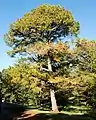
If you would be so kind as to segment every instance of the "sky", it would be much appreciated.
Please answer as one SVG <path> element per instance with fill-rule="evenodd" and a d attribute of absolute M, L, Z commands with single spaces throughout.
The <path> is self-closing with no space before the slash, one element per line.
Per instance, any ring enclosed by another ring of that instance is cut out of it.
<path fill-rule="evenodd" d="M 8 32 L 9 26 L 11 23 L 15 21 L 19 18 L 20 18 L 26 13 L 42 4 L 60 5 L 65 8 L 71 11 L 75 19 L 80 22 L 80 37 L 89 39 L 96 40 L 96 0 L 0 0 L 0 33 L 0 70 L 4 69 L 5 68 L 9 68 L 7 67 L 13 65 L 16 60 L 15 58 L 10 58 L 12 57 L 8 56 L 6 52 L 10 49 L 5 43 L 4 40 L 4 34 Z"/>

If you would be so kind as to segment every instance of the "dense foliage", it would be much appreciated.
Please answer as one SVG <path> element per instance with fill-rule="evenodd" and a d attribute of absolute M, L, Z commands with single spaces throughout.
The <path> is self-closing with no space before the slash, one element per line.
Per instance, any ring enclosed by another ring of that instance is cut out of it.
<path fill-rule="evenodd" d="M 96 69 L 94 64 L 96 57 L 94 50 L 95 52 L 95 47 L 91 46 L 90 44 L 95 44 L 95 41 L 82 40 L 82 43 L 80 39 L 80 41 L 78 41 L 74 49 L 70 50 L 72 54 L 70 56 L 63 54 L 62 53 L 61 58 L 63 58 L 59 63 L 61 64 L 61 68 L 59 65 L 58 72 L 59 70 L 59 75 L 54 72 L 55 73 L 50 75 L 50 74 L 46 72 L 41 72 L 38 64 L 32 64 L 24 59 L 19 60 L 19 63 L 14 65 L 13 67 L 9 67 L 9 68 L 2 71 L 3 86 L 3 90 L 2 92 L 7 101 L 13 102 L 24 103 L 28 105 L 31 105 L 41 107 L 50 108 L 51 103 L 50 102 L 49 88 L 50 84 L 48 83 L 47 79 L 51 80 L 54 84 L 53 85 L 55 90 L 58 106 L 62 106 L 63 107 L 68 105 L 81 106 L 95 106 L 96 104 L 96 91 L 95 93 L 96 87 L 96 75 L 95 71 L 91 71 Z M 86 46 L 89 44 L 90 47 L 90 48 Z M 84 43 L 87 43 L 87 45 L 84 45 Z M 90 62 L 88 61 L 86 60 L 90 60 Z M 90 68 L 91 66 L 91 69 L 87 69 Z M 88 64 L 92 63 L 91 64 L 91 65 Z"/>
<path fill-rule="evenodd" d="M 50 49 L 51 53 L 60 51 L 60 52 L 65 48 L 66 50 L 66 47 L 61 44 L 60 44 L 57 42 L 63 39 L 67 36 L 77 35 L 79 31 L 79 23 L 75 21 L 73 17 L 71 12 L 67 10 L 60 6 L 44 5 L 42 5 L 37 8 L 27 13 L 21 18 L 12 24 L 11 24 L 10 28 L 8 32 L 5 36 L 7 45 L 9 45 L 12 49 L 13 50 L 8 53 L 13 56 L 14 55 L 17 53 L 23 54 L 24 53 L 35 54 L 43 55 L 43 56 L 47 54 Z M 57 45 L 53 45 L 54 42 L 58 44 Z M 59 50 L 60 49 L 62 50 Z"/>

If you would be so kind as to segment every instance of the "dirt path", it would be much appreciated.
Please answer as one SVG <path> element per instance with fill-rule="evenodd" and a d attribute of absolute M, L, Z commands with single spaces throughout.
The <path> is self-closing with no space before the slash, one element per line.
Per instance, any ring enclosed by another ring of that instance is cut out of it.
<path fill-rule="evenodd" d="M 38 113 L 31 111 L 33 110 L 29 110 L 24 112 L 19 116 L 16 117 L 12 120 L 25 120 L 29 119 L 30 120 L 29 118 L 34 118 L 32 117 L 34 116 Z M 34 119 L 32 119 L 32 120 L 33 120 Z"/>
<path fill-rule="evenodd" d="M 80 115 L 73 114 L 75 115 L 70 114 L 72 115 L 61 113 L 54 113 L 50 111 L 49 113 L 49 111 L 45 111 L 31 110 L 20 109 L 20 107 L 15 107 L 18 105 L 10 104 L 6 104 L 8 105 L 4 104 L 2 108 L 3 108 L 1 113 L 0 114 L 0 120 L 95 120 L 87 116 L 82 115 L 78 114 Z"/>

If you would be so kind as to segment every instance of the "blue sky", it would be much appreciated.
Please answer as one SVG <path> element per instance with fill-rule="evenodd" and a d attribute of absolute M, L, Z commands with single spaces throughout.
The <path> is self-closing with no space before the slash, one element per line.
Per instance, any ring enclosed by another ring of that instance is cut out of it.
<path fill-rule="evenodd" d="M 71 11 L 72 11 L 73 14 L 76 20 L 80 22 L 80 27 L 81 25 L 80 32 L 81 30 L 80 35 L 81 37 L 90 39 L 94 39 L 96 40 L 96 7 L 96 0 L 0 0 L 0 33 L 0 70 L 4 69 L 2 68 L 7 68 L 8 66 L 13 64 L 15 60 L 15 59 L 9 57 L 6 53 L 9 49 L 9 48 L 4 42 L 4 37 L 3 39 L 4 33 L 6 33 L 8 31 L 10 23 L 14 22 L 17 19 L 21 17 L 27 12 L 34 8 L 35 8 L 41 4 L 45 4 L 46 3 L 56 5 L 60 5 Z"/>

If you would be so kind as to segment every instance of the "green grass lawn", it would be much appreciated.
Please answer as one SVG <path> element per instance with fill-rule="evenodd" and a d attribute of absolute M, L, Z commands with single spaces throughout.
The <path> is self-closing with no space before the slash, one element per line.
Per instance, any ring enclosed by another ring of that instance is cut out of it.
<path fill-rule="evenodd" d="M 51 112 L 53 111 L 44 111 L 36 109 L 28 109 L 20 107 L 21 106 L 17 107 L 16 105 L 9 105 L 11 104 L 7 105 L 8 106 L 4 108 L 6 109 L 2 112 L 2 115 L 0 112 L 0 120 L 18 120 L 17 118 L 19 118 L 19 120 L 92 120 L 96 120 L 96 119 L 94 119 L 90 117 L 86 114 L 86 115 L 83 113 L 73 112 L 63 111 L 56 113 Z"/>
<path fill-rule="evenodd" d="M 88 115 L 84 115 L 79 113 L 78 114 L 65 112 L 55 113 L 47 111 L 32 110 L 31 109 L 28 113 L 28 110 L 26 114 L 23 114 L 22 119 L 23 120 L 96 120 L 92 118 L 87 116 Z"/>

